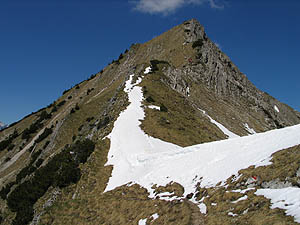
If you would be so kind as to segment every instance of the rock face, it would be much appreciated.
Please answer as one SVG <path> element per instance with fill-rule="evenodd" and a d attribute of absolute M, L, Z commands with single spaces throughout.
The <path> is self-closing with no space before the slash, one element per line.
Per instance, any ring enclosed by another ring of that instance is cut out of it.
<path fill-rule="evenodd" d="M 286 105 L 282 103 L 265 93 L 257 89 L 247 78 L 245 74 L 241 73 L 237 67 L 230 61 L 229 57 L 222 53 L 214 43 L 208 39 L 204 31 L 204 28 L 195 20 L 191 20 L 184 23 L 186 38 L 186 42 L 192 42 L 196 53 L 195 60 L 195 64 L 188 68 L 183 72 L 188 73 L 192 79 L 203 82 L 207 87 L 215 92 L 219 96 L 231 99 L 236 102 L 246 99 L 250 108 L 264 112 L 266 116 L 266 120 L 271 127 L 278 128 L 294 124 L 295 123 L 299 123 L 299 114 Z"/>
<path fill-rule="evenodd" d="M 205 88 L 211 97 L 216 101 L 225 102 L 224 107 L 226 107 L 227 114 L 232 114 L 235 119 L 236 133 L 240 129 L 241 124 L 248 123 L 258 131 L 261 131 L 288 126 L 300 123 L 300 114 L 285 104 L 280 102 L 266 93 L 256 88 L 248 79 L 231 61 L 207 36 L 202 25 L 196 19 L 187 21 L 163 35 L 159 40 L 153 40 L 153 45 L 149 44 L 147 51 L 152 55 L 152 59 L 158 59 L 166 61 L 170 64 L 164 64 L 163 72 L 166 77 L 165 83 L 175 90 L 187 97 L 191 95 L 190 99 L 197 105 L 197 100 L 192 99 L 193 93 L 197 95 L 197 90 Z M 202 102 L 198 107 L 206 108 L 216 118 L 224 124 L 229 126 L 233 123 L 225 120 L 227 119 L 216 112 L 217 106 L 212 109 L 212 104 L 203 98 L 203 93 L 196 98 Z M 169 52 L 176 52 L 176 48 L 181 48 L 185 55 L 180 59 L 182 63 L 178 63 L 180 55 L 165 55 L 166 51 L 162 51 L 167 45 L 164 41 L 165 38 L 169 42 L 174 43 L 174 48 Z M 152 46 L 160 46 L 159 51 Z M 218 111 L 225 111 L 222 107 Z M 171 61 L 176 61 L 179 66 Z M 256 124 L 252 121 L 260 121 Z M 184 37 L 180 40 L 179 35 Z M 205 107 L 203 102 L 207 102 Z"/>

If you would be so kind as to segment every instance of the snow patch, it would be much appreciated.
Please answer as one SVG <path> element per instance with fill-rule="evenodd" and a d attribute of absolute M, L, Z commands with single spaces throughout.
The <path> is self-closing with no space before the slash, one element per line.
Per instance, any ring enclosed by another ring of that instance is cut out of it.
<path fill-rule="evenodd" d="M 144 118 L 145 114 L 142 106 L 143 96 L 141 87 L 135 85 L 141 82 L 141 77 L 136 84 L 131 84 L 133 76 L 126 82 L 124 91 L 128 94 L 130 104 L 120 115 L 114 124 L 114 128 L 108 136 L 110 138 L 111 144 L 106 165 L 113 165 L 113 170 L 105 191 L 109 191 L 115 188 L 132 182 L 140 185 L 146 188 L 150 194 L 150 197 L 155 197 L 154 192 L 153 185 L 164 186 L 173 181 L 178 183 L 184 187 L 184 196 L 191 193 L 195 194 L 198 186 L 203 187 L 212 187 L 221 181 L 224 186 L 228 177 L 234 175 L 238 176 L 238 171 L 252 165 L 256 166 L 266 159 L 269 160 L 272 154 L 280 150 L 285 149 L 300 144 L 300 125 L 274 130 L 249 136 L 235 138 L 202 144 L 186 147 L 182 147 L 151 137 L 143 132 L 140 127 L 141 122 Z M 206 211 L 206 207 L 204 203 L 198 202 L 198 206 L 202 212 Z M 201 179 L 195 179 L 195 177 L 201 177 Z"/>
<path fill-rule="evenodd" d="M 200 211 L 202 214 L 206 214 L 207 212 L 207 208 L 205 204 L 204 203 L 200 203 L 198 206 L 200 210 Z"/>
<path fill-rule="evenodd" d="M 251 129 L 247 123 L 245 123 L 244 126 L 246 130 L 249 134 L 256 134 L 255 130 L 252 128 Z"/>
<path fill-rule="evenodd" d="M 186 91 L 187 96 L 190 96 L 190 88 L 188 87 L 187 86 Z"/>
<path fill-rule="evenodd" d="M 147 219 L 148 218 L 144 219 L 140 219 L 138 223 L 138 225 L 146 225 Z"/>
<path fill-rule="evenodd" d="M 159 219 L 159 215 L 156 213 L 151 216 L 153 219 L 153 221 L 157 219 L 158 217 Z"/>
<path fill-rule="evenodd" d="M 239 189 L 233 190 L 230 192 L 238 192 L 243 194 L 251 190 L 252 190 L 256 189 L 252 187 L 253 188 L 248 188 L 243 190 Z"/>
<path fill-rule="evenodd" d="M 160 110 L 160 107 L 158 106 L 153 105 L 149 105 L 148 108 L 158 110 Z"/>
<path fill-rule="evenodd" d="M 275 105 L 274 104 L 274 109 L 278 114 L 280 112 L 277 106 Z"/>
<path fill-rule="evenodd" d="M 146 68 L 144 72 L 144 74 L 146 74 L 150 73 L 152 69 L 151 68 L 150 66 Z"/>
<path fill-rule="evenodd" d="M 228 138 L 234 138 L 239 137 L 239 136 L 229 130 L 224 126 L 220 123 L 211 118 L 205 111 L 198 108 L 201 112 L 202 112 L 209 118 L 211 123 L 215 124 L 224 134 L 228 136 Z"/>
<path fill-rule="evenodd" d="M 143 219 L 140 219 L 138 223 L 138 225 L 146 225 L 147 219 L 147 218 Z M 159 218 L 159 215 L 156 213 L 150 216 L 151 219 L 152 217 L 152 221 L 157 220 L 155 219 Z"/>
<path fill-rule="evenodd" d="M 241 197 L 235 201 L 230 202 L 234 204 L 237 203 L 239 203 L 237 202 L 245 200 L 249 197 L 246 195 Z"/>
<path fill-rule="evenodd" d="M 271 209 L 278 208 L 286 210 L 286 214 L 294 217 L 296 222 L 300 223 L 300 188 L 290 187 L 287 188 L 277 189 L 259 189 L 254 193 L 257 195 L 262 195 L 267 198 L 272 200 L 271 201 L 271 205 L 272 203 Z"/>
<path fill-rule="evenodd" d="M 232 212 L 228 212 L 229 217 L 230 216 L 234 216 L 233 217 L 237 216 L 237 214 L 235 214 Z"/>

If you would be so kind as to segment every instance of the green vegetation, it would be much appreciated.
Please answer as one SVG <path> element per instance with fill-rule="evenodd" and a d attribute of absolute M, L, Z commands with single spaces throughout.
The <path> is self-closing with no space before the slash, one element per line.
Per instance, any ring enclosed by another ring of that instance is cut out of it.
<path fill-rule="evenodd" d="M 159 70 L 158 65 L 159 64 L 165 64 L 169 65 L 170 64 L 166 61 L 156 60 L 150 60 L 151 68 L 151 72 L 149 73 L 153 73 Z"/>
<path fill-rule="evenodd" d="M 41 142 L 42 141 L 46 138 L 51 134 L 52 134 L 53 130 L 52 132 L 52 128 L 45 128 L 42 134 L 40 135 L 39 136 L 35 141 L 37 143 Z"/>
<path fill-rule="evenodd" d="M 59 107 L 63 106 L 66 102 L 67 101 L 63 100 L 57 104 L 57 107 Z"/>
<path fill-rule="evenodd" d="M 33 123 L 29 126 L 31 127 L 25 129 L 22 134 L 22 139 L 26 139 L 27 141 L 31 138 L 31 134 L 32 134 L 36 133 L 39 129 L 43 127 L 43 121 L 51 118 L 52 114 L 47 112 L 45 109 L 40 115 L 38 119 Z"/>
<path fill-rule="evenodd" d="M 13 133 L 9 135 L 9 137 L 4 140 L 0 142 L 0 152 L 6 149 L 7 147 L 9 151 L 10 150 L 15 146 L 12 143 L 13 140 L 19 136 L 18 131 L 17 133 L 17 129 L 16 131 L 15 129 Z"/>
<path fill-rule="evenodd" d="M 167 107 L 163 104 L 161 104 L 160 109 L 161 112 L 168 112 L 168 111 Z"/>
<path fill-rule="evenodd" d="M 62 152 L 56 155 L 44 166 L 36 170 L 34 176 L 30 179 L 20 184 L 11 192 L 7 198 L 7 204 L 12 211 L 17 213 L 15 218 L 12 224 L 15 225 L 28 224 L 33 218 L 33 206 L 38 199 L 44 195 L 50 186 L 63 188 L 72 183 L 76 183 L 80 178 L 81 174 L 79 166 L 80 163 L 85 163 L 87 159 L 94 150 L 95 145 L 90 139 L 85 139 L 85 140 L 76 142 L 75 144 L 70 147 L 65 148 Z M 22 172 L 23 176 L 33 169 L 31 164 L 27 169 Z"/>
<path fill-rule="evenodd" d="M 192 48 L 201 47 L 203 46 L 203 40 L 201 39 L 196 40 L 198 41 L 193 42 L 192 47 Z"/>

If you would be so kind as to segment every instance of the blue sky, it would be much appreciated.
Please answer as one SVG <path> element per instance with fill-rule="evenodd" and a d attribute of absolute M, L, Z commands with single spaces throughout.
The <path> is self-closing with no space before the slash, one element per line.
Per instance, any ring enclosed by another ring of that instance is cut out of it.
<path fill-rule="evenodd" d="M 203 25 L 210 39 L 217 43 L 239 68 L 257 87 L 299 111 L 300 107 L 299 93 L 300 83 L 300 74 L 299 70 L 300 58 L 300 12 L 300 0 L 294 0 L 160 0 L 42 0 L 0 0 L 0 122 L 11 123 L 20 119 L 30 113 L 48 105 L 58 98 L 64 90 L 98 72 L 119 55 L 133 43 L 143 43 L 188 19 L 195 18 Z"/>

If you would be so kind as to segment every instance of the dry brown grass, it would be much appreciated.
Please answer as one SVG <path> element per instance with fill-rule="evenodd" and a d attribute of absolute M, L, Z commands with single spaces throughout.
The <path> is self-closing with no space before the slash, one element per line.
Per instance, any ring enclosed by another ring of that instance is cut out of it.
<path fill-rule="evenodd" d="M 185 202 L 171 202 L 154 199 L 149 199 L 147 190 L 136 184 L 129 187 L 125 185 L 117 188 L 115 190 L 103 193 L 111 173 L 112 167 L 104 167 L 109 147 L 109 139 L 97 142 L 97 149 L 92 155 L 88 163 L 82 166 L 84 174 L 79 183 L 69 187 L 64 190 L 59 200 L 45 214 L 41 219 L 41 224 L 111 224 L 113 225 L 122 224 L 126 225 L 131 224 L 137 224 L 140 219 L 148 218 L 150 221 L 150 216 L 155 213 L 159 213 L 159 218 L 150 224 L 172 224 L 177 225 L 189 224 L 191 213 L 190 206 Z M 76 193 L 76 198 L 72 199 L 73 193 Z M 173 189 L 178 188 L 175 183 Z M 164 187 L 169 190 L 170 187 Z"/>
<path fill-rule="evenodd" d="M 150 74 L 145 77 L 140 85 L 144 88 L 145 97 L 151 96 L 156 101 L 153 103 L 148 103 L 144 101 L 145 106 L 153 104 L 158 106 L 162 105 L 167 106 L 168 112 L 163 112 L 145 107 L 145 118 L 142 122 L 141 127 L 145 132 L 151 136 L 182 146 L 187 146 L 207 142 L 223 139 L 225 139 L 225 135 L 216 127 L 212 125 L 208 118 L 201 114 L 200 111 L 194 109 L 186 99 L 180 94 L 166 86 L 161 80 L 163 75 L 159 72 L 154 74 Z"/>

